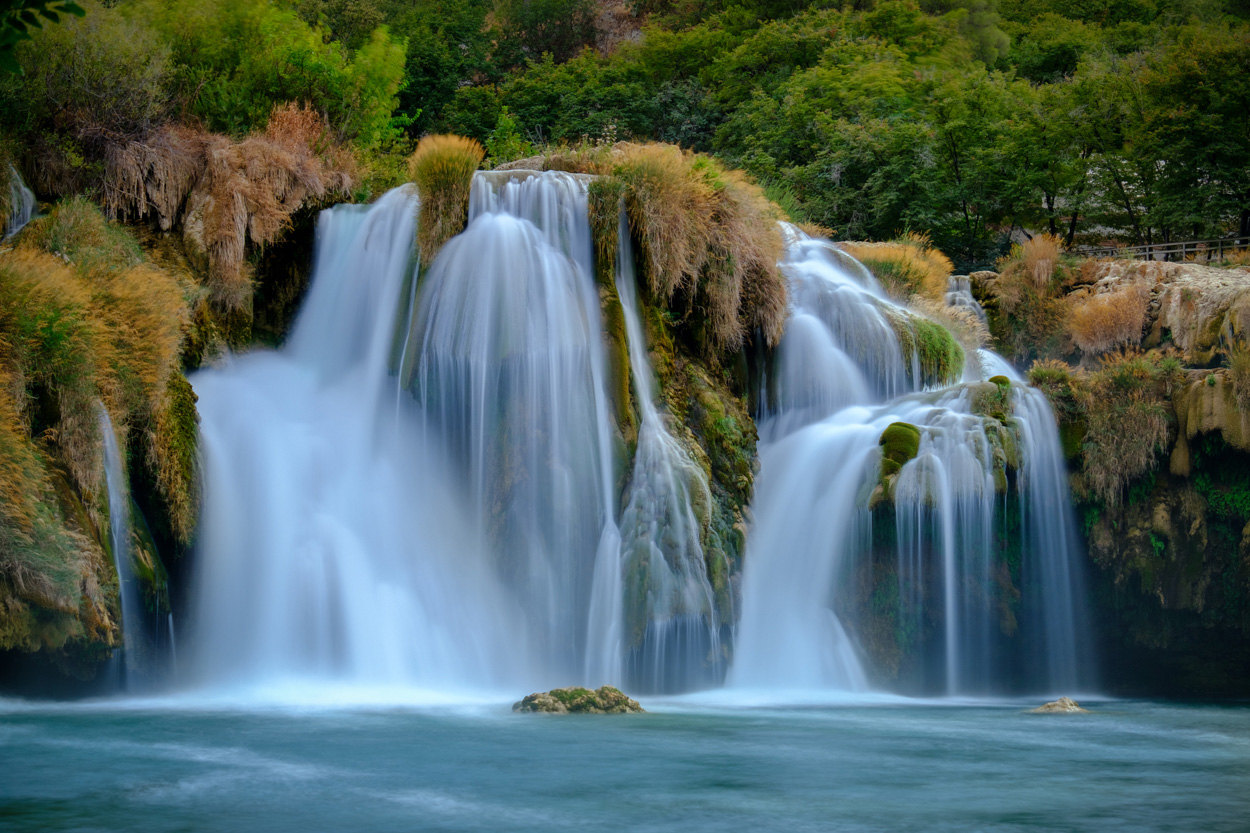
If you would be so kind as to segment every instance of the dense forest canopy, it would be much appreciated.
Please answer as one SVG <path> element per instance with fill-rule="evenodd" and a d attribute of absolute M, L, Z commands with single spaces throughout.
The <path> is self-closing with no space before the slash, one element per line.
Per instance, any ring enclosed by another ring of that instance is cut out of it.
<path fill-rule="evenodd" d="M 23 160 L 37 186 L 49 196 L 103 188 L 110 145 L 143 138 L 172 121 L 239 138 L 263 130 L 274 106 L 294 101 L 315 108 L 326 121 L 326 146 L 348 146 L 362 165 L 360 199 L 402 177 L 401 159 L 425 132 L 454 132 L 484 141 L 495 164 L 528 153 L 536 146 L 655 139 L 714 154 L 750 172 L 794 218 L 827 226 L 843 239 L 889 239 L 910 231 L 925 233 L 963 269 L 989 264 L 1007 251 L 1012 234 L 1056 233 L 1068 244 L 1107 240 L 1136 243 L 1250 234 L 1250 4 L 1243 0 L 1070 0 L 856 0 L 840 3 L 793 0 L 380 0 L 124 0 L 82 3 L 87 15 L 46 26 L 14 51 L 25 72 L 0 79 L 0 128 L 9 154 Z"/>

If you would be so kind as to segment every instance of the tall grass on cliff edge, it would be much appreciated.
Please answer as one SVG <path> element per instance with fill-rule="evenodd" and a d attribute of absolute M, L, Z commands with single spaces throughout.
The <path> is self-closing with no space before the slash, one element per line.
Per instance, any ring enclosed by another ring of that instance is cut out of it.
<path fill-rule="evenodd" d="M 264 131 L 239 140 L 190 128 L 166 126 L 138 139 L 110 146 L 106 157 L 103 200 L 110 218 L 156 218 L 162 230 L 170 229 L 182 218 L 185 238 L 207 258 L 208 286 L 215 304 L 229 311 L 250 310 L 252 284 L 245 258 L 247 242 L 260 246 L 276 241 L 301 206 L 348 195 L 360 172 L 351 151 L 331 140 L 327 121 L 316 110 L 291 103 L 274 106 Z"/>
<path fill-rule="evenodd" d="M 758 329 L 769 346 L 776 344 L 784 327 L 787 299 L 786 283 L 777 265 L 783 247 L 778 224 L 783 214 L 756 185 L 739 172 L 725 170 L 716 160 L 669 145 L 620 143 L 611 149 L 611 174 L 625 184 L 626 205 L 632 230 L 641 244 L 647 286 L 652 296 L 666 303 L 681 295 L 705 315 L 710 346 L 719 351 L 738 350 L 749 333 Z"/>
<path fill-rule="evenodd" d="M 418 188 L 420 199 L 418 231 L 418 244 L 423 262 L 429 264 L 444 244 L 466 226 L 472 176 L 485 158 L 485 149 L 476 140 L 452 135 L 432 135 L 422 138 L 409 161 L 409 176 Z"/>
<path fill-rule="evenodd" d="M 97 402 L 103 402 L 121 438 L 130 437 L 146 453 L 130 465 L 146 465 L 151 471 L 168 514 L 169 529 L 183 544 L 189 541 L 196 523 L 198 474 L 195 470 L 195 400 L 179 371 L 179 358 L 190 320 L 185 286 L 176 275 L 143 260 L 142 250 L 124 228 L 108 222 L 99 208 L 79 196 L 62 203 L 24 229 L 16 250 L 0 255 L 0 369 L 12 373 L 16 409 L 27 431 L 64 466 L 96 521 L 102 517 L 104 504 Z"/>
<path fill-rule="evenodd" d="M 954 269 L 953 265 L 943 252 L 933 247 L 928 238 L 922 234 L 911 232 L 893 241 L 885 242 L 840 242 L 838 246 L 868 268 L 891 296 L 902 301 L 909 301 L 914 294 L 936 301 L 943 301 L 947 290 L 948 280 Z"/>

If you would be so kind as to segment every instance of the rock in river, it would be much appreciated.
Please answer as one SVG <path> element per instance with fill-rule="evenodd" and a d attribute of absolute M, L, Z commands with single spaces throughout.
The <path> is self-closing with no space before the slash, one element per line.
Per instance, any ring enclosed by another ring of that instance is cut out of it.
<path fill-rule="evenodd" d="M 638 702 L 628 697 L 618 689 L 610 686 L 604 686 L 594 691 L 580 687 L 559 688 L 546 692 L 532 694 L 513 705 L 513 712 L 566 714 L 570 713 L 613 714 L 640 713 L 644 711 Z"/>

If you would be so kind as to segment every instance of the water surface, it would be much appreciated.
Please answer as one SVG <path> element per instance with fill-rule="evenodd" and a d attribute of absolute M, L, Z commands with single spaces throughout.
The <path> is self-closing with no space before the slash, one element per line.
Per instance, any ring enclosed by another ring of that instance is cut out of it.
<path fill-rule="evenodd" d="M 778 830 L 885 831 L 902 830 L 1243 831 L 1250 827 L 1250 707 L 1114 702 L 1095 704 L 1096 714 L 1034 717 L 1017 705 L 892 704 L 745 708 L 680 700 L 648 703 L 650 714 L 623 717 L 511 715 L 506 704 L 405 708 L 229 708 L 186 702 L 106 703 L 53 706 L 6 702 L 0 711 L 0 830 L 282 831 Z"/>

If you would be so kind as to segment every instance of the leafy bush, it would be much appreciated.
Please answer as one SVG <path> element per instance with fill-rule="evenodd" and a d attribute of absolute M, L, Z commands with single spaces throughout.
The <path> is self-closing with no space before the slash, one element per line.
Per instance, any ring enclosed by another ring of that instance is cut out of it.
<path fill-rule="evenodd" d="M 325 114 L 337 139 L 370 148 L 396 133 L 392 120 L 403 78 L 404 46 L 394 41 L 385 27 L 378 27 L 353 54 L 304 22 L 296 12 L 259 0 L 140 0 L 122 7 L 133 18 L 147 21 L 169 44 L 181 107 L 203 119 L 209 129 L 237 136 L 264 128 L 274 105 L 299 102 Z"/>

